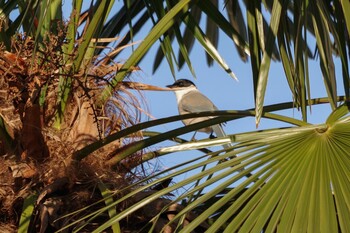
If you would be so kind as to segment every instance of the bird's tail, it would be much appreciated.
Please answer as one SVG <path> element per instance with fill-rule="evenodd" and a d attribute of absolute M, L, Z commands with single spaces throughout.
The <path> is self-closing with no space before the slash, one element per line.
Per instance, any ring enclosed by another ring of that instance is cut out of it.
<path fill-rule="evenodd" d="M 226 135 L 226 134 L 223 129 L 221 125 L 217 124 L 219 125 L 216 125 L 212 126 L 212 128 L 217 137 L 225 137 Z M 229 143 L 227 144 L 223 144 L 224 149 L 228 149 L 231 148 L 232 145 Z M 245 176 L 249 177 L 251 176 L 251 173 L 250 173 Z M 235 155 L 231 157 L 231 159 L 237 157 L 236 155 Z M 243 168 L 238 171 L 242 171 L 245 169 Z"/>
<path fill-rule="evenodd" d="M 219 125 L 216 125 L 212 126 L 212 128 L 217 137 L 225 137 L 226 135 L 226 134 L 223 129 L 221 125 L 217 124 Z M 223 144 L 222 147 L 223 145 L 224 149 L 228 149 L 232 146 L 229 144 Z"/>

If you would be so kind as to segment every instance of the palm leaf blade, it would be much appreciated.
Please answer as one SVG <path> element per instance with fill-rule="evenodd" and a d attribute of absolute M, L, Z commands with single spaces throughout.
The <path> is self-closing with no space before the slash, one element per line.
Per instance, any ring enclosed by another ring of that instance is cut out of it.
<path fill-rule="evenodd" d="M 261 115 L 263 110 L 263 106 L 266 89 L 270 64 L 272 56 L 272 52 L 275 44 L 275 39 L 277 35 L 278 28 L 279 26 L 281 13 L 285 3 L 285 1 L 280 2 L 274 1 L 273 7 L 271 15 L 271 21 L 270 30 L 267 35 L 267 41 L 266 46 L 259 70 L 258 82 L 257 86 L 256 95 L 256 125 L 258 125 L 260 121 Z"/>

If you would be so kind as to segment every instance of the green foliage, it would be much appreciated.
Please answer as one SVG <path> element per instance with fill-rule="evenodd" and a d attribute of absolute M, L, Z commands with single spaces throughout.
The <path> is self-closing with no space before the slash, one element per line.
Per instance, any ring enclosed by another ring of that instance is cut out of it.
<path fill-rule="evenodd" d="M 24 199 L 23 206 L 19 223 L 18 232 L 20 233 L 24 233 L 29 232 L 30 223 L 34 216 L 33 213 L 37 198 L 37 194 L 33 194 Z"/>
<path fill-rule="evenodd" d="M 111 206 L 109 210 L 108 208 L 108 214 L 110 218 L 112 218 L 116 215 L 116 211 L 115 206 L 111 205 L 112 202 L 113 203 L 112 193 L 106 186 L 103 182 L 100 182 L 98 185 L 99 188 L 103 198 L 105 199 L 105 202 L 106 206 Z M 111 226 L 113 233 L 120 233 L 121 231 L 119 224 L 119 222 L 116 222 Z"/>
<path fill-rule="evenodd" d="M 345 220 L 349 217 L 348 194 L 348 183 L 349 177 L 347 152 L 350 148 L 348 141 L 350 137 L 350 119 L 347 105 L 343 105 L 330 116 L 327 124 L 313 125 L 306 125 L 281 129 L 271 129 L 258 132 L 249 132 L 227 136 L 226 139 L 233 143 L 231 150 L 226 151 L 218 150 L 207 152 L 203 155 L 155 174 L 127 188 L 133 190 L 110 205 L 116 205 L 136 194 L 144 191 L 164 180 L 191 173 L 192 175 L 153 194 L 129 207 L 98 228 L 95 232 L 101 232 L 114 222 L 123 220 L 128 215 L 147 206 L 151 202 L 169 193 L 181 193 L 154 218 L 158 219 L 167 212 L 167 208 L 174 203 L 185 203 L 185 208 L 178 212 L 170 223 L 184 220 L 184 216 L 192 212 L 199 214 L 192 222 L 184 227 L 183 232 L 190 232 L 207 220 L 214 222 L 206 232 L 214 232 L 218 229 L 229 232 L 244 231 L 242 232 L 272 231 L 293 232 L 295 229 L 314 232 L 325 228 L 328 232 L 347 231 L 348 225 Z M 154 154 L 174 153 L 204 148 L 214 145 L 216 140 L 218 145 L 228 143 L 223 137 L 211 140 L 202 140 L 195 142 L 183 143 L 178 146 L 161 149 Z M 182 187 L 191 187 L 183 192 Z M 244 176 L 250 173 L 254 175 L 248 177 Z M 206 187 L 210 187 L 208 191 L 203 191 Z M 95 211 L 94 216 L 100 213 Z"/>

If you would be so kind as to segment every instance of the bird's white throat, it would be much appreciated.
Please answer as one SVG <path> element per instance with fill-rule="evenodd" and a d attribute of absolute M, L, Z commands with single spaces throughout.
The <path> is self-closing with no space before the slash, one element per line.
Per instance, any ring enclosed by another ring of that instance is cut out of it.
<path fill-rule="evenodd" d="M 197 88 L 195 86 L 191 86 L 189 87 L 188 87 L 184 89 L 180 90 L 176 90 L 174 91 L 177 99 L 177 103 L 179 104 L 179 103 L 182 99 L 184 95 L 188 94 L 190 92 L 199 92 Z"/>

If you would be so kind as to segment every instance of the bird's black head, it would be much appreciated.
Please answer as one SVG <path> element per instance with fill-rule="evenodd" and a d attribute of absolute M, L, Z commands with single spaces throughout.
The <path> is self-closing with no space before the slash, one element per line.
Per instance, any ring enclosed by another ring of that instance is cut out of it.
<path fill-rule="evenodd" d="M 174 83 L 171 85 L 167 85 L 167 87 L 174 89 L 180 89 L 192 86 L 196 87 L 194 83 L 192 81 L 185 79 L 180 79 L 178 80 Z"/>

